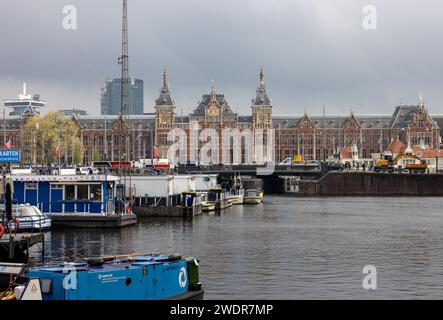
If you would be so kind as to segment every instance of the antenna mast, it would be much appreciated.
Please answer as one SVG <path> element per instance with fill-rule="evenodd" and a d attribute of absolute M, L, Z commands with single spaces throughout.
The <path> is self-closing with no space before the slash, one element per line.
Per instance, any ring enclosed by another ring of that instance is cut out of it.
<path fill-rule="evenodd" d="M 128 94 L 129 72 L 129 67 L 128 44 L 128 29 L 127 6 L 127 0 L 123 0 L 123 5 L 122 28 L 122 54 L 118 61 L 122 65 L 121 72 L 121 109 L 120 111 L 123 117 L 128 114 Z"/>
<path fill-rule="evenodd" d="M 128 43 L 128 23 L 127 4 L 127 0 L 123 0 L 122 29 L 122 54 L 118 59 L 118 63 L 121 64 L 121 97 L 120 114 L 122 119 L 121 124 L 121 136 L 119 138 L 119 163 L 120 161 L 119 169 L 120 177 L 122 180 L 122 161 L 129 161 L 128 134 L 124 124 L 126 116 L 132 112 L 128 109 L 129 102 L 128 97 L 129 75 L 129 66 Z M 123 202 L 126 209 L 127 194 L 130 200 L 132 198 L 131 185 L 131 174 L 129 171 L 129 182 L 126 178 L 126 170 L 123 176 Z M 124 157 L 120 156 L 123 147 L 124 149 Z M 122 146 L 122 137 L 124 141 Z M 127 170 L 132 170 L 129 167 Z"/>

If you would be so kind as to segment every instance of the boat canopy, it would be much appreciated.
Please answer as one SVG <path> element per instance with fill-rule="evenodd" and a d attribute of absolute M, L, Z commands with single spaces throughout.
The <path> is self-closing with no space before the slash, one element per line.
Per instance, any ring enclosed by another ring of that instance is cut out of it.
<path fill-rule="evenodd" d="M 256 189 L 248 189 L 247 191 L 246 189 L 245 196 L 260 196 L 260 191 Z"/>
<path fill-rule="evenodd" d="M 19 205 L 16 210 L 15 215 L 16 217 L 20 217 L 25 216 L 23 217 L 36 216 L 40 216 L 44 215 L 34 206 L 28 205 Z"/>

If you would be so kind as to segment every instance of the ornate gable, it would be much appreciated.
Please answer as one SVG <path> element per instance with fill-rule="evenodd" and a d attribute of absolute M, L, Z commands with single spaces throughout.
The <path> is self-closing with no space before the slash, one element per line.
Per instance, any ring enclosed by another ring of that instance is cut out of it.
<path fill-rule="evenodd" d="M 210 99 L 210 100 L 208 104 L 205 109 L 205 114 L 206 116 L 215 117 L 220 116 L 221 110 L 220 104 L 218 103 L 217 99 L 217 95 L 213 85 L 211 92 Z"/>
<path fill-rule="evenodd" d="M 128 131 L 129 127 L 127 123 L 123 117 L 121 113 L 120 113 L 116 120 L 112 123 L 112 128 L 117 131 L 121 131 L 125 132 Z"/>
<path fill-rule="evenodd" d="M 82 127 L 75 113 L 73 113 L 71 117 L 71 121 L 74 122 L 78 129 L 78 132 L 81 132 L 82 131 Z"/>
<path fill-rule="evenodd" d="M 314 124 L 306 112 L 305 112 L 303 117 L 300 121 L 298 127 L 301 129 L 315 129 L 315 125 Z"/>
<path fill-rule="evenodd" d="M 344 129 L 351 130 L 359 130 L 361 129 L 361 125 L 360 123 L 353 112 L 352 111 L 348 119 L 345 123 L 344 125 Z"/>
<path fill-rule="evenodd" d="M 210 94 L 203 95 L 202 99 L 199 103 L 197 107 L 190 115 L 193 118 L 202 119 L 208 117 L 215 119 L 223 116 L 223 120 L 230 118 L 235 119 L 238 114 L 234 113 L 226 100 L 224 94 L 218 94 L 213 86 Z"/>

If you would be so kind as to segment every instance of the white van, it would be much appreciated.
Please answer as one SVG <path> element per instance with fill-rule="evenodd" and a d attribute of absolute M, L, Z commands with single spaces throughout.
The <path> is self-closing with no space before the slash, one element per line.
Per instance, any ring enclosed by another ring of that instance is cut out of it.
<path fill-rule="evenodd" d="M 98 169 L 91 167 L 80 167 L 76 169 L 78 174 L 85 175 L 89 175 L 91 170 L 92 170 L 92 174 L 99 174 L 99 173 Z"/>

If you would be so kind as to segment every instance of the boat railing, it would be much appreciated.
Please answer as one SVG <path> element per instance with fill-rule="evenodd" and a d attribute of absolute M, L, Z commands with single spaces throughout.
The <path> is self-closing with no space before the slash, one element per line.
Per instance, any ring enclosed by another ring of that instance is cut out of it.
<path fill-rule="evenodd" d="M 24 223 L 28 224 L 29 222 L 30 226 L 30 230 L 26 224 L 26 228 L 28 232 L 32 234 L 36 233 L 40 233 L 43 231 L 44 227 L 42 227 L 42 224 L 47 221 L 48 217 L 44 216 L 35 216 L 37 215 L 32 216 L 24 215 L 20 215 L 20 216 L 16 218 L 19 218 L 23 221 L 19 222 L 23 225 Z M 21 230 L 20 229 L 20 223 L 18 228 L 15 229 Z"/>
<path fill-rule="evenodd" d="M 124 205 L 128 204 L 131 209 L 134 205 L 134 201 L 117 201 L 115 204 L 113 200 L 109 200 L 106 202 L 90 200 L 57 200 L 59 201 L 45 202 L 38 202 L 36 205 L 44 215 L 45 213 L 52 214 L 58 214 L 71 213 L 100 214 L 104 216 L 113 215 L 123 215 L 128 213 Z"/>
<path fill-rule="evenodd" d="M 103 215 L 107 215 L 107 213 L 111 213 L 108 207 L 109 203 L 104 202 L 100 201 L 88 200 L 60 200 L 56 201 L 42 203 L 39 203 L 39 207 L 42 212 L 55 213 L 63 213 L 67 212 L 72 213 L 103 213 Z"/>

